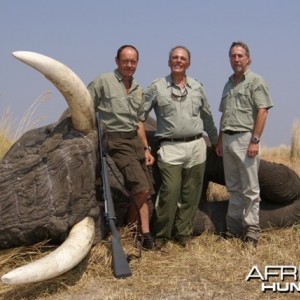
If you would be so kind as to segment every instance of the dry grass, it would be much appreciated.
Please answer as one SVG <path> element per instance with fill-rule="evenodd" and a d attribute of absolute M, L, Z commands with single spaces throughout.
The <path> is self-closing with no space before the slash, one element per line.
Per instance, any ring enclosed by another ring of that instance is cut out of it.
<path fill-rule="evenodd" d="M 122 229 L 122 242 L 126 253 L 134 256 L 130 264 L 134 276 L 123 279 L 114 279 L 111 270 L 111 254 L 109 241 L 104 241 L 93 248 L 87 258 L 75 268 L 66 274 L 52 280 L 42 283 L 17 286 L 11 286 L 0 283 L 0 299 L 80 300 L 85 299 L 93 300 L 98 299 L 222 299 L 299 299 L 299 294 L 262 293 L 260 281 L 245 282 L 245 278 L 255 264 L 261 271 L 267 265 L 284 265 L 299 266 L 300 248 L 300 226 L 296 225 L 290 228 L 276 229 L 263 232 L 257 249 L 246 247 L 238 240 L 219 241 L 217 236 L 206 233 L 193 239 L 191 245 L 184 249 L 171 242 L 161 251 L 157 252 L 142 251 L 140 258 L 138 249 L 133 247 L 131 234 L 128 228 Z M 0 251 L 0 276 L 15 267 L 37 259 L 45 255 L 55 247 L 43 243 L 32 246 Z M 295 169 L 299 168 L 300 161 L 289 162 L 290 154 L 288 148 L 279 147 L 279 149 L 264 149 L 263 157 L 269 160 L 287 164 Z M 217 190 L 211 190 L 210 197 L 220 200 L 227 197 L 225 188 L 217 185 Z"/>
<path fill-rule="evenodd" d="M 37 127 L 41 121 L 46 119 L 45 115 L 39 113 L 39 107 L 43 104 L 49 101 L 52 93 L 50 91 L 46 91 L 40 95 L 24 113 L 20 120 L 14 121 L 8 107 L 4 112 L 0 121 L 0 160 L 6 152 L 17 139 L 25 132 Z M 14 125 L 17 124 L 17 126 Z"/>
<path fill-rule="evenodd" d="M 291 146 L 290 157 L 293 166 L 294 164 L 296 167 L 295 171 L 299 174 L 300 174 L 300 168 L 299 164 L 300 158 L 300 120 L 299 120 L 294 123 L 293 130 Z"/>
<path fill-rule="evenodd" d="M 24 113 L 19 122 L 17 123 L 18 125 L 15 131 L 14 132 L 13 140 L 15 141 L 25 132 L 29 130 L 37 127 L 39 123 L 40 122 L 45 119 L 46 119 L 46 115 L 42 114 L 40 114 L 38 110 L 40 106 L 41 105 L 49 101 L 52 94 L 50 91 L 46 91 L 40 95 Z"/>
<path fill-rule="evenodd" d="M 300 250 L 298 246 L 300 241 L 300 229 L 297 225 L 291 228 L 263 232 L 258 248 L 245 247 L 238 239 L 225 242 L 219 241 L 217 236 L 205 233 L 194 239 L 188 248 L 184 249 L 170 242 L 161 252 L 142 252 L 141 259 L 133 259 L 130 264 L 134 276 L 123 279 L 114 279 L 111 273 L 109 243 L 105 242 L 93 248 L 89 256 L 78 266 L 67 274 L 43 283 L 19 286 L 7 286 L 0 283 L 0 299 L 54 299 L 58 300 L 101 299 L 252 299 L 279 299 L 287 299 L 287 294 L 262 293 L 260 281 L 245 282 L 245 278 L 255 264 L 261 270 L 267 265 L 286 265 L 299 266 Z M 34 247 L 25 247 L 8 251 L 2 251 L 0 268 L 2 273 L 14 266 L 44 255 L 44 246 L 38 245 Z M 123 232 L 123 242 L 127 253 L 138 254 L 137 249 L 133 248 L 130 236 Z M 289 294 L 288 299 L 296 299 L 296 295 Z"/>
<path fill-rule="evenodd" d="M 269 148 L 262 148 L 262 158 L 266 160 L 286 165 L 293 170 L 300 176 L 300 121 L 296 121 L 293 127 L 293 132 L 292 137 L 291 146 L 285 145 L 280 145 L 279 147 Z"/>
<path fill-rule="evenodd" d="M 0 121 L 0 160 L 16 140 L 25 132 L 37 127 L 41 121 L 46 119 L 45 115 L 39 113 L 39 106 L 49 101 L 52 93 L 50 91 L 46 91 L 40 95 L 24 113 L 20 120 L 14 121 L 8 107 L 4 112 Z"/>
<path fill-rule="evenodd" d="M 11 137 L 10 139 L 9 137 L 9 133 L 11 126 L 10 114 L 8 108 L 4 113 L 0 121 L 0 160 L 2 157 L 7 151 L 11 147 L 12 143 Z"/>
<path fill-rule="evenodd" d="M 268 161 L 273 161 L 279 163 L 284 163 L 288 164 L 290 163 L 290 159 L 291 147 L 288 145 L 279 145 L 281 146 L 271 148 L 265 147 L 262 148 L 262 158 Z"/>
<path fill-rule="evenodd" d="M 229 195 L 227 191 L 225 186 L 216 183 L 210 182 L 209 183 L 207 191 L 207 201 L 211 202 L 216 201 L 222 201 L 227 200 L 229 199 Z"/>

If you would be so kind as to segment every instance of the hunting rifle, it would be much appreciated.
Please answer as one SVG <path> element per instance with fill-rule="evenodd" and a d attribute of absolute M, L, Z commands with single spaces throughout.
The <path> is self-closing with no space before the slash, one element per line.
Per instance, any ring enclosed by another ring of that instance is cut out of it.
<path fill-rule="evenodd" d="M 96 111 L 96 119 L 99 143 L 99 147 L 101 163 L 101 173 L 103 185 L 103 195 L 105 206 L 105 217 L 110 229 L 111 235 L 112 262 L 113 275 L 117 278 L 123 278 L 128 277 L 132 275 L 127 258 L 122 247 L 121 242 L 121 238 L 116 226 L 115 222 L 116 218 L 115 214 L 114 205 L 112 198 L 107 169 L 106 151 L 102 139 L 102 133 L 100 121 L 100 113 Z"/>

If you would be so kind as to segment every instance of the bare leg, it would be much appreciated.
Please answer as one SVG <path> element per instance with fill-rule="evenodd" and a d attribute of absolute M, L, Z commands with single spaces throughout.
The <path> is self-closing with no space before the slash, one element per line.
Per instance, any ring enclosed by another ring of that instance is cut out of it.
<path fill-rule="evenodd" d="M 130 224 L 134 223 L 140 219 L 141 233 L 147 233 L 150 231 L 149 224 L 149 208 L 147 203 L 147 199 L 149 195 L 149 190 L 145 190 L 145 191 L 132 195 L 133 200 L 130 206 L 129 210 L 128 219 L 128 223 Z"/>

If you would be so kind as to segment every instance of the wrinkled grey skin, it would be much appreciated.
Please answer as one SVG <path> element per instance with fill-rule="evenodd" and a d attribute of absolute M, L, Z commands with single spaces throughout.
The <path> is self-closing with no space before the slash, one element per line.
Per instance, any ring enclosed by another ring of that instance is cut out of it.
<path fill-rule="evenodd" d="M 100 224 L 102 220 L 99 203 L 96 199 L 95 184 L 95 176 L 97 157 L 97 136 L 96 131 L 86 134 L 73 130 L 70 119 L 66 118 L 60 122 L 25 133 L 12 147 L 0 162 L 0 248 L 6 248 L 35 243 L 47 239 L 54 243 L 62 243 L 66 238 L 71 228 L 86 216 L 92 216 L 97 221 L 97 240 L 101 239 Z"/>
<path fill-rule="evenodd" d="M 101 179 L 99 173 L 98 141 L 96 129 L 87 134 L 74 130 L 70 119 L 65 115 L 59 122 L 25 133 L 12 147 L 4 157 L 0 163 L 0 249 L 32 244 L 47 239 L 52 243 L 59 244 L 65 240 L 71 228 L 85 217 L 90 215 L 96 222 L 96 234 L 95 243 L 101 240 L 105 234 L 101 188 Z M 280 227 L 299 222 L 300 218 L 300 181 L 298 176 L 285 166 L 262 161 L 259 176 L 262 197 L 260 221 L 262 228 L 273 226 Z M 205 190 L 201 200 L 195 221 L 194 233 L 199 234 L 205 230 L 216 233 L 224 231 L 227 206 L 227 201 L 219 203 L 210 203 L 205 201 Z M 120 226 L 126 225 L 126 213 L 130 202 L 130 198 L 124 186 L 122 176 L 108 156 L 108 171 L 117 218 Z M 206 172 L 206 187 L 209 180 L 224 185 L 224 176 L 222 162 L 222 158 L 216 157 L 213 151 L 209 148 Z M 147 120 L 146 127 L 149 142 L 153 149 L 158 149 L 154 139 L 155 123 L 151 120 Z M 153 169 L 156 190 L 158 190 L 160 182 L 159 174 L 156 165 Z"/>

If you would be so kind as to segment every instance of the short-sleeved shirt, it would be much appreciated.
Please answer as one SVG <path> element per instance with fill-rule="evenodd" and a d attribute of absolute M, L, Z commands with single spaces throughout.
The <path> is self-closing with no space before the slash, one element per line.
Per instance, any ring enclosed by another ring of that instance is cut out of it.
<path fill-rule="evenodd" d="M 248 69 L 243 76 L 241 82 L 235 86 L 234 83 L 233 75 L 230 76 L 228 81 L 225 85 L 222 96 L 222 99 L 219 107 L 219 111 L 222 112 L 221 131 L 227 130 L 238 131 L 251 131 L 253 130 L 257 114 L 259 108 L 265 108 L 269 109 L 273 106 L 268 87 L 263 78 Z"/>
<path fill-rule="evenodd" d="M 88 89 L 94 101 L 95 109 L 100 112 L 100 117 L 106 126 L 108 132 L 128 132 L 136 130 L 138 126 L 138 121 L 140 121 L 144 113 L 144 100 L 142 87 L 133 79 L 129 93 L 127 94 L 122 80 L 122 76 L 117 69 L 113 72 L 104 74 L 99 76 L 88 85 Z"/>
<path fill-rule="evenodd" d="M 113 72 L 104 74 L 99 76 L 88 85 L 88 89 L 94 101 L 95 109 L 100 112 L 100 118 L 104 123 L 109 136 L 109 133 L 131 132 L 137 130 L 138 124 L 144 114 L 144 103 L 143 90 L 136 81 L 132 79 L 131 87 L 128 95 L 122 80 L 122 76 L 117 69 Z M 145 162 L 145 155 L 142 143 L 138 136 L 127 138 L 116 137 L 108 137 L 107 147 L 107 151 L 117 166 L 124 177 L 125 186 L 132 195 L 149 189 L 153 194 L 153 187 L 152 180 Z"/>
<path fill-rule="evenodd" d="M 203 86 L 200 82 L 187 76 L 185 90 L 181 91 L 179 87 L 174 84 L 170 75 L 166 76 L 166 77 L 155 80 L 145 91 L 145 120 L 153 107 L 154 109 L 157 121 L 157 126 L 156 137 L 161 138 L 178 138 L 192 136 L 206 131 L 213 145 L 217 142 L 217 130 L 215 126 L 211 112 Z"/>

